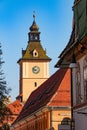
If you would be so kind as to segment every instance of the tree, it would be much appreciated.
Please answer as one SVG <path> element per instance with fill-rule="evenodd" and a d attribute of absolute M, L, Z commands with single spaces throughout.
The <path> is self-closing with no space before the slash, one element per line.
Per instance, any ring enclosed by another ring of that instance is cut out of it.
<path fill-rule="evenodd" d="M 10 111 L 7 106 L 9 92 L 11 89 L 7 87 L 7 83 L 6 83 L 3 71 L 2 66 L 4 62 L 2 59 L 2 53 L 3 55 L 2 51 L 1 47 L 2 47 L 0 42 L 0 124 L 3 124 L 3 121 L 5 117 Z"/>

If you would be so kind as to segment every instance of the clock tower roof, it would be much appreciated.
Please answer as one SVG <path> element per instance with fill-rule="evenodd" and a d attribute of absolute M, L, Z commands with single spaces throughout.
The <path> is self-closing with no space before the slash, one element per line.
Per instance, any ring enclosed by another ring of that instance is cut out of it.
<path fill-rule="evenodd" d="M 35 43 L 37 42 L 29 42 L 27 46 L 26 50 L 22 50 L 22 59 L 26 59 L 24 60 L 28 59 L 29 61 L 29 59 L 32 60 L 30 59 L 35 60 L 51 60 L 46 54 L 46 50 L 44 50 L 41 44 L 40 43 L 40 42 Z"/>
<path fill-rule="evenodd" d="M 35 17 L 35 13 L 33 16 L 34 19 L 32 24 L 30 28 L 30 32 L 28 33 L 29 37 L 28 45 L 27 46 L 26 50 L 23 50 L 22 48 L 22 57 L 23 58 L 19 59 L 18 63 L 19 62 L 21 61 L 19 60 L 45 60 L 49 61 L 52 59 L 48 57 L 46 53 L 46 50 L 44 50 L 40 42 L 40 34 L 39 30 L 38 32 L 39 28 L 36 24 Z"/>

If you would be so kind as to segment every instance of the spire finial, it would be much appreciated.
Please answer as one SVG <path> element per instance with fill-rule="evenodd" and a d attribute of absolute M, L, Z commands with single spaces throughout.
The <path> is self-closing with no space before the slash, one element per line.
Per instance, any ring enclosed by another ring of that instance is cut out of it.
<path fill-rule="evenodd" d="M 35 22 L 35 20 L 36 14 L 34 10 L 33 12 L 33 17 Z"/>

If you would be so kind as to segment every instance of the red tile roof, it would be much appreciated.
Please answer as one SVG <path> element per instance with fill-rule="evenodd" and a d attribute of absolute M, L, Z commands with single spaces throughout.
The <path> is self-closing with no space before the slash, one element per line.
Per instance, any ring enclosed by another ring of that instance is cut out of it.
<path fill-rule="evenodd" d="M 18 100 L 15 100 L 15 101 L 8 104 L 7 105 L 8 110 L 9 108 L 9 112 L 10 113 L 6 114 L 5 120 L 4 118 L 3 123 L 0 123 L 1 126 L 4 124 L 8 123 L 11 124 L 13 123 L 19 114 L 23 107 L 22 103 Z"/>
<path fill-rule="evenodd" d="M 64 76 L 65 77 L 61 77 L 62 79 L 61 84 L 60 82 L 59 86 L 56 84 L 58 88 L 52 99 L 49 103 L 49 106 L 70 106 L 70 70 L 68 69 Z"/>
<path fill-rule="evenodd" d="M 23 108 L 23 104 L 18 100 L 15 100 L 15 101 L 9 104 L 8 107 L 11 111 L 12 115 L 18 115 L 22 109 Z"/>
<path fill-rule="evenodd" d="M 71 70 L 62 68 L 57 71 L 46 81 L 38 88 L 34 91 L 33 91 L 25 104 L 21 112 L 18 117 L 14 123 L 15 123 L 28 116 L 42 107 L 47 106 L 70 106 L 70 71 Z"/>

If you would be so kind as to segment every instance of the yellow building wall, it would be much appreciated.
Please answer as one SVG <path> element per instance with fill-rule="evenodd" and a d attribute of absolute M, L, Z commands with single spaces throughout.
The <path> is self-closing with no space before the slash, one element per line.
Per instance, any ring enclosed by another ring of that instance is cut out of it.
<path fill-rule="evenodd" d="M 61 110 L 55 110 L 51 111 L 51 124 L 54 128 L 54 130 L 58 130 L 58 127 L 61 123 L 63 119 L 69 117 L 67 118 L 71 118 L 71 111 L 69 110 L 64 109 L 66 110 L 59 109 Z"/>
<path fill-rule="evenodd" d="M 20 73 L 21 71 L 20 76 L 20 81 L 19 79 L 20 85 L 20 94 L 22 93 L 23 96 L 22 99 L 24 103 L 32 92 L 33 91 L 36 89 L 44 82 L 49 78 L 49 61 L 44 61 L 46 62 L 42 61 L 28 61 L 24 62 L 25 61 L 21 62 L 20 67 Z M 40 69 L 39 73 L 33 73 L 32 69 L 34 66 L 38 66 Z"/>
<path fill-rule="evenodd" d="M 22 86 L 23 84 L 22 89 L 23 93 L 22 91 L 23 95 L 23 101 L 25 102 L 31 93 L 36 89 L 44 82 L 48 79 L 42 78 L 44 79 L 23 79 L 22 83 L 23 81 Z M 35 81 L 37 84 L 37 86 L 35 86 Z"/>
<path fill-rule="evenodd" d="M 41 78 L 39 77 L 44 78 L 48 78 L 49 76 L 49 63 L 47 62 L 23 62 L 22 73 L 22 78 Z M 34 74 L 32 71 L 32 69 L 34 66 L 38 66 L 40 68 L 40 72 L 38 74 Z"/>

